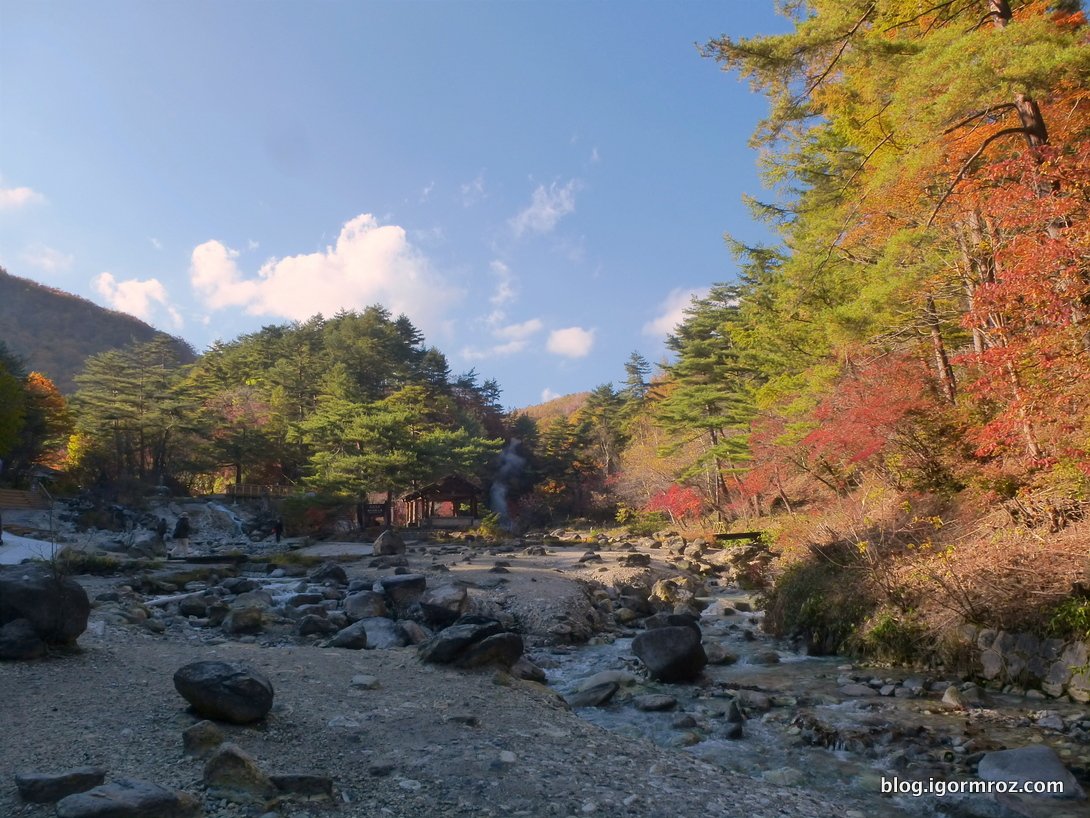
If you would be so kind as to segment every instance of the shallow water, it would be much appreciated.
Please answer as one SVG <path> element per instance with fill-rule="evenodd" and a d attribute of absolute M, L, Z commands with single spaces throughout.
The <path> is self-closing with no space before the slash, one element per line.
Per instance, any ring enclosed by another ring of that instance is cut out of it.
<path fill-rule="evenodd" d="M 577 708 L 580 717 L 623 736 L 638 737 L 694 754 L 724 769 L 835 797 L 868 816 L 961 815 L 953 799 L 882 796 L 882 779 L 921 780 L 973 780 L 964 759 L 974 752 L 1046 742 L 1055 748 L 1070 768 L 1090 768 L 1090 747 L 1067 736 L 1035 725 L 1030 715 L 1045 708 L 1071 720 L 1090 708 L 1053 701 L 1031 701 L 1015 696 L 988 695 L 986 706 L 967 712 L 948 712 L 940 706 L 941 692 L 918 698 L 871 697 L 848 698 L 836 692 L 847 673 L 865 673 L 892 683 L 918 674 L 908 668 L 849 668 L 843 657 L 812 657 L 799 654 L 760 633 L 760 612 L 722 615 L 723 606 L 749 599 L 743 592 L 727 589 L 718 592 L 701 619 L 703 633 L 740 657 L 735 664 L 708 667 L 700 684 L 677 685 L 652 682 L 643 677 L 631 651 L 631 635 L 607 643 L 540 652 L 551 685 L 566 696 L 577 691 L 582 680 L 603 670 L 625 670 L 639 678 L 635 685 L 623 686 L 606 706 Z M 1090 816 L 1088 802 L 1022 798 L 1017 808 L 1032 817 Z M 726 739 L 726 714 L 732 696 L 767 696 L 771 708 L 747 706 L 742 739 Z M 679 699 L 673 712 L 642 712 L 633 705 L 633 697 L 647 693 L 667 693 Z M 829 747 L 810 746 L 802 740 L 807 718 L 840 738 Z M 695 719 L 697 727 L 674 726 L 686 713 Z M 761 663 L 760 656 L 774 650 L 780 660 L 774 664 Z"/>

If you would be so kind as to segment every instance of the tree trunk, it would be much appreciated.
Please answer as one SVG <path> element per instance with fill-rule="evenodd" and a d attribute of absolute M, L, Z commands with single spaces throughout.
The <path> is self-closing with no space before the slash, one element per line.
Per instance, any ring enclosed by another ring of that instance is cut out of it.
<path fill-rule="evenodd" d="M 929 294 L 926 300 L 926 318 L 930 334 L 939 379 L 944 397 L 951 404 L 956 403 L 956 383 L 954 373 L 947 355 L 942 337 L 938 318 L 933 297 Z"/>
<path fill-rule="evenodd" d="M 1040 162 L 1039 149 L 1048 143 L 1048 131 L 1038 104 L 1032 97 L 1017 92 L 1014 96 L 1014 105 L 1025 133 L 1025 137 L 1028 146 Z M 988 0 L 989 12 L 995 27 L 1003 29 L 1014 19 L 1008 0 Z"/>

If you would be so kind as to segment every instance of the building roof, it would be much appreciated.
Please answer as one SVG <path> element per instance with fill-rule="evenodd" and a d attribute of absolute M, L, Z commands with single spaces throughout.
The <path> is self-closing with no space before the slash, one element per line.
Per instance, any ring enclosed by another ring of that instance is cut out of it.
<path fill-rule="evenodd" d="M 403 496 L 401 500 L 408 501 L 423 499 L 440 501 L 461 500 L 479 498 L 483 490 L 473 482 L 461 475 L 451 474 Z"/>

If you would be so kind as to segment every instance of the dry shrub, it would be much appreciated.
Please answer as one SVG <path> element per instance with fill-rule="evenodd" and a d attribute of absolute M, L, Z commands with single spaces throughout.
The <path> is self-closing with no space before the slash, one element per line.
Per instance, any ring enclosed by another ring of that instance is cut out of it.
<path fill-rule="evenodd" d="M 898 581 L 914 590 L 921 602 L 920 611 L 930 630 L 940 633 L 965 622 L 1012 630 L 1044 630 L 1054 609 L 1088 578 L 1090 567 L 1090 523 L 1077 523 L 1058 533 L 1049 535 L 1004 524 L 1005 513 L 998 512 L 975 529 L 944 545 L 921 551 L 915 559 L 898 567 Z"/>

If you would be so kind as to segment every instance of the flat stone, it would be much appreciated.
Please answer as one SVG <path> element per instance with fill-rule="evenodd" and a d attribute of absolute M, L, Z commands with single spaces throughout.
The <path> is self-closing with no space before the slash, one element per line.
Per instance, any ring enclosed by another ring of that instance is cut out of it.
<path fill-rule="evenodd" d="M 879 692 L 868 685 L 857 683 L 850 683 L 840 686 L 837 692 L 842 695 L 852 697 L 863 697 L 878 696 Z"/>
<path fill-rule="evenodd" d="M 381 685 L 377 677 L 370 675 L 361 674 L 353 676 L 350 683 L 353 688 L 359 689 L 372 690 L 379 689 Z"/>
<path fill-rule="evenodd" d="M 58 818 L 197 818 L 202 814 L 201 803 L 196 797 L 185 792 L 171 790 L 154 783 L 135 779 L 120 779 L 84 792 L 67 796 L 57 803 L 56 812 Z"/>
<path fill-rule="evenodd" d="M 388 614 L 385 598 L 382 594 L 372 591 L 362 591 L 348 596 L 344 601 L 344 611 L 350 620 L 355 621 L 371 617 L 384 616 Z"/>
<path fill-rule="evenodd" d="M 566 700 L 570 707 L 577 708 L 602 706 L 610 701 L 619 689 L 619 685 L 614 682 L 605 682 L 589 688 L 580 690 L 568 696 Z"/>
<path fill-rule="evenodd" d="M 647 712 L 659 712 L 673 710 L 678 704 L 676 697 L 665 694 L 645 694 L 647 695 L 637 696 L 634 700 L 634 705 L 639 710 Z"/>
<path fill-rule="evenodd" d="M 86 791 L 103 784 L 107 770 L 94 767 L 82 767 L 55 774 L 33 773 L 16 773 L 15 782 L 21 798 L 25 801 L 35 803 L 53 803 L 73 794 Z"/>
<path fill-rule="evenodd" d="M 269 779 L 280 793 L 311 799 L 319 798 L 324 799 L 333 799 L 333 780 L 329 775 L 296 773 L 270 775 Z"/>

